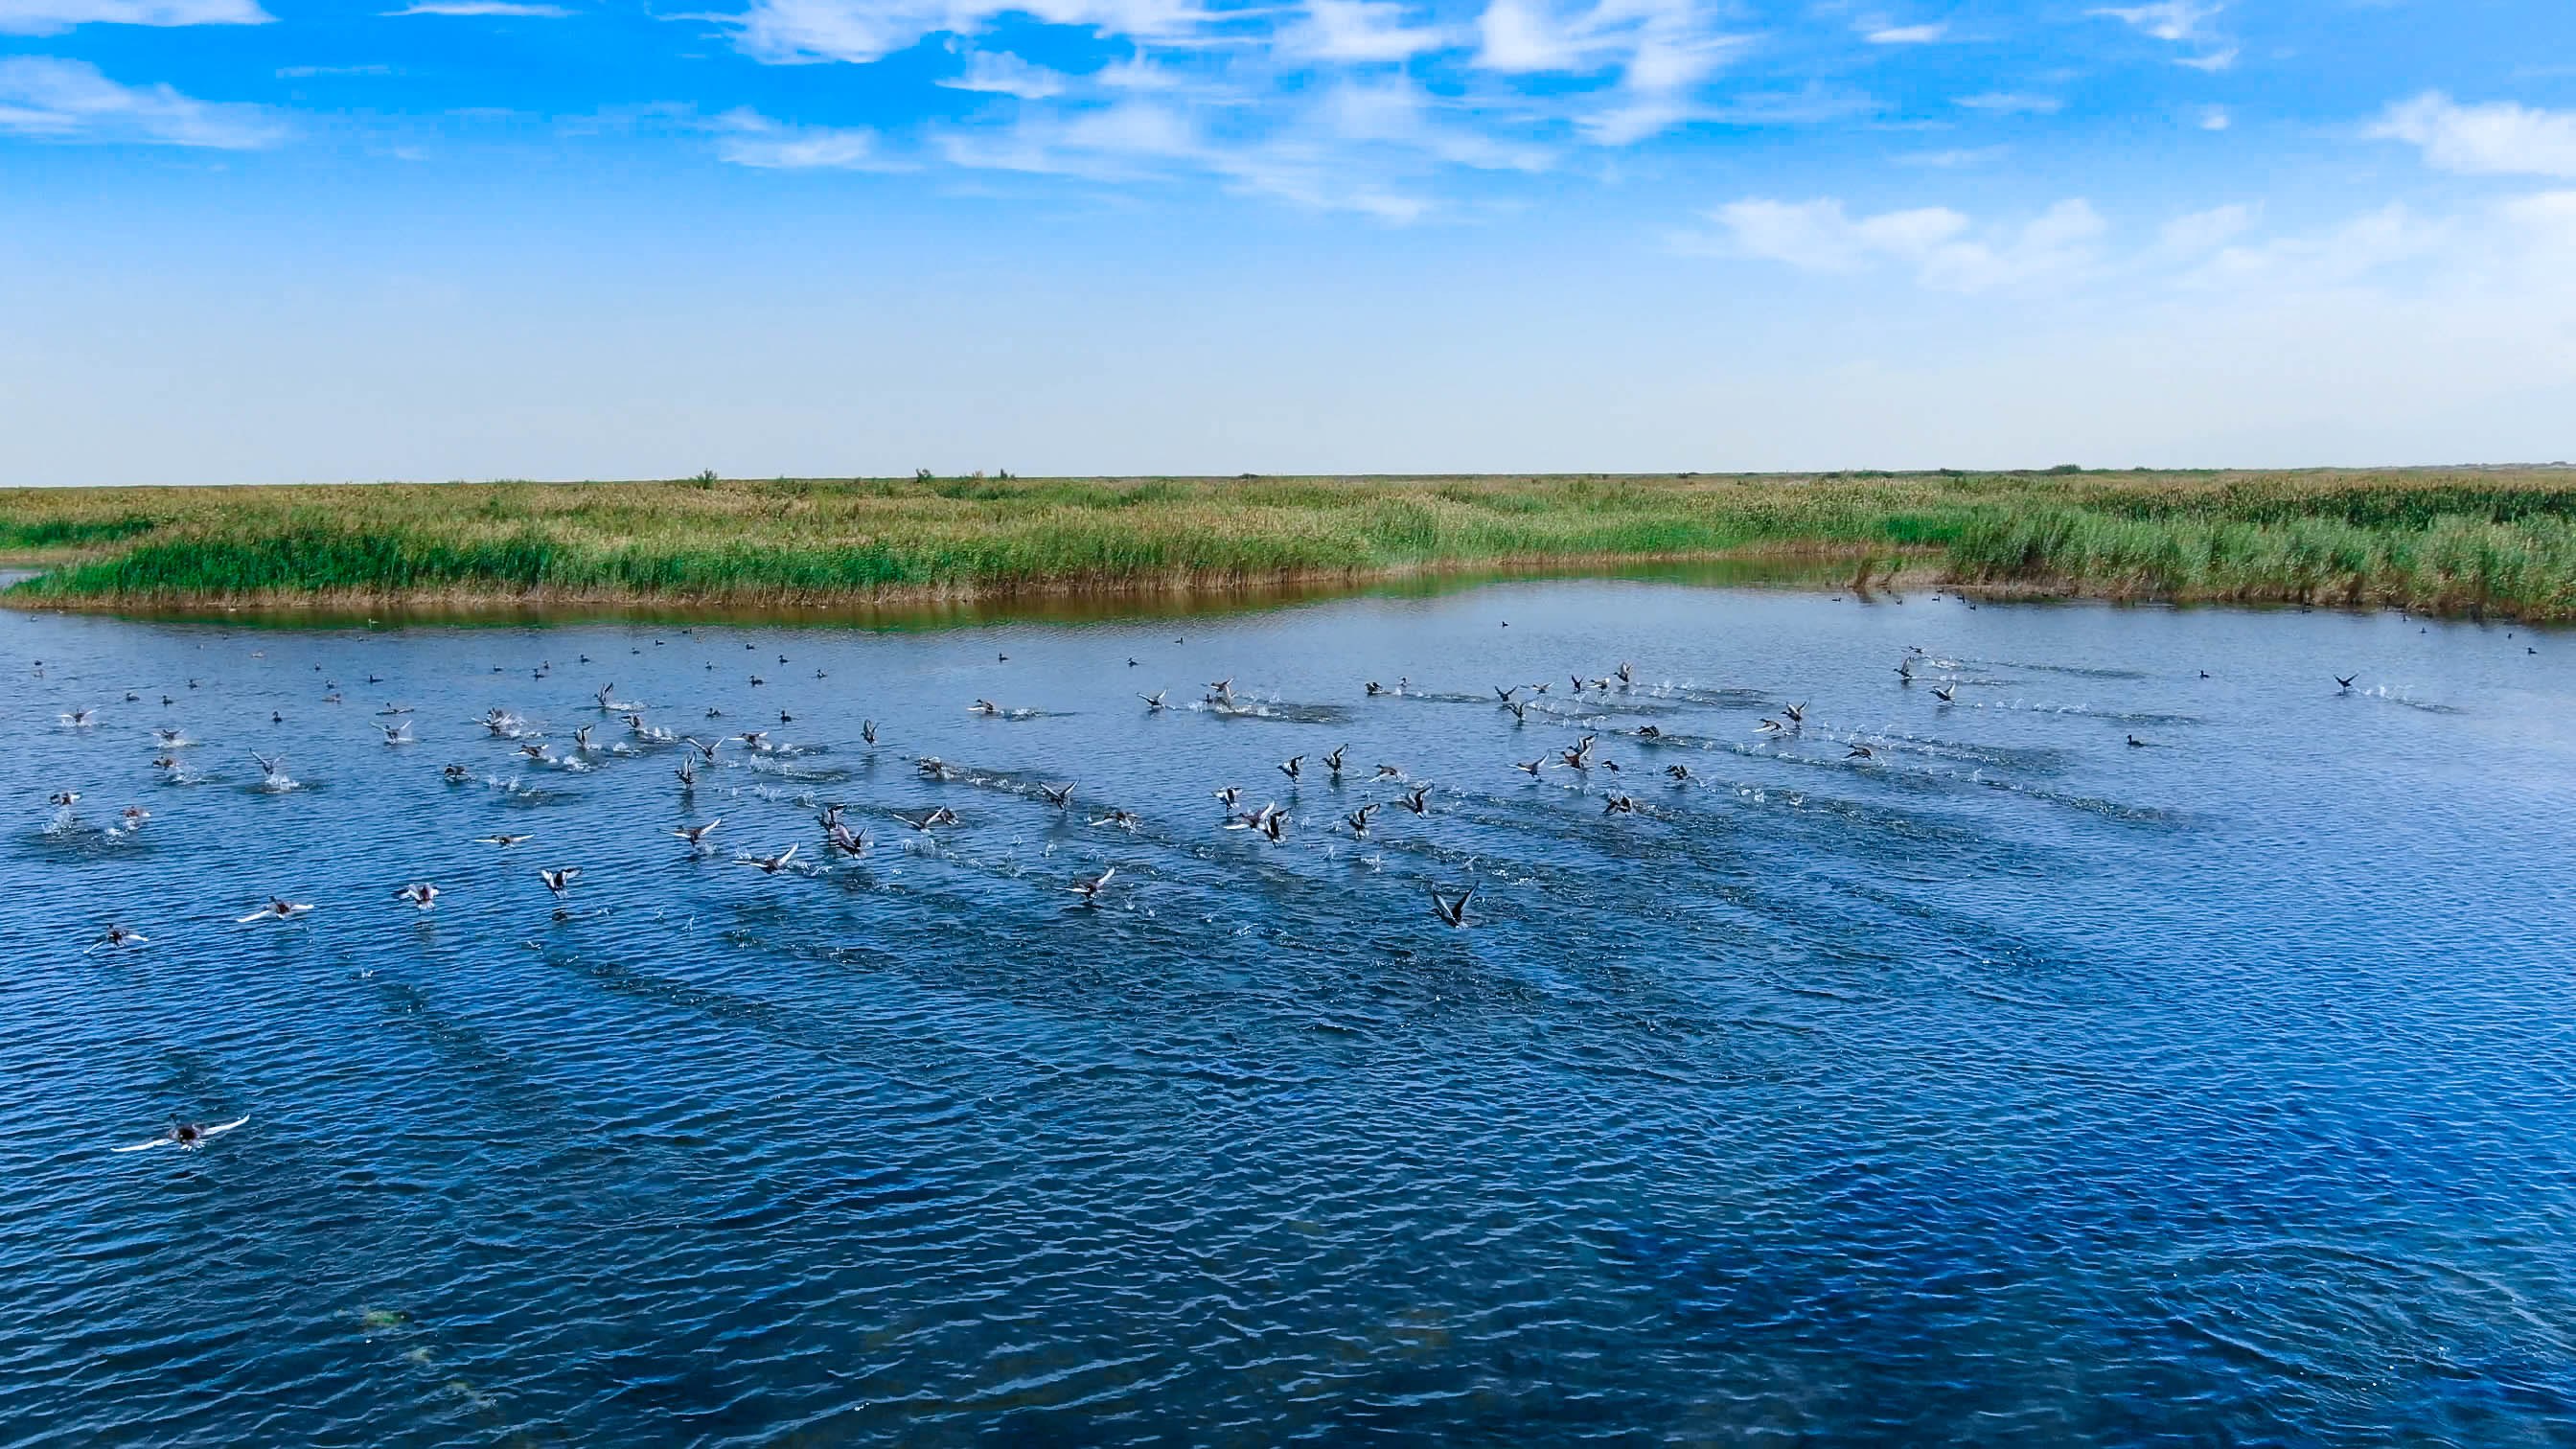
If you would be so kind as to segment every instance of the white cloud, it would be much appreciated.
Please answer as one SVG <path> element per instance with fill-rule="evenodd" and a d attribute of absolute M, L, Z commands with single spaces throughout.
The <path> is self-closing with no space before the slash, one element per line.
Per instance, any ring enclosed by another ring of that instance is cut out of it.
<path fill-rule="evenodd" d="M 161 27 L 176 27 L 215 24 L 267 24 L 275 19 L 254 0 L 0 0 L 0 34 L 43 36 L 57 34 L 82 24 L 116 24 Z"/>
<path fill-rule="evenodd" d="M 287 133 L 285 127 L 258 107 L 207 102 L 185 96 L 167 85 L 125 86 L 107 79 L 96 67 L 85 62 L 43 57 L 0 57 L 0 131 L 46 139 L 144 143 L 231 150 L 259 149 L 279 143 Z"/>
<path fill-rule="evenodd" d="M 960 166 L 1104 180 L 1145 178 L 1167 172 L 1171 163 L 1193 163 L 1207 155 L 1194 122 L 1184 111 L 1161 100 L 1129 99 L 1106 106 L 1069 111 L 1032 109 L 1008 127 L 953 132 L 939 137 L 939 147 L 950 162 Z"/>
<path fill-rule="evenodd" d="M 2207 25 L 2224 7 L 2213 0 L 2153 0 L 2133 7 L 2106 7 L 2090 11 L 2093 15 L 2118 19 L 2156 39 L 2184 43 L 2200 40 L 2207 36 Z"/>
<path fill-rule="evenodd" d="M 1184 37 L 1213 19 L 1191 0 L 754 0 L 749 10 L 730 18 L 738 48 L 755 59 L 771 63 L 847 62 L 865 64 L 909 48 L 935 33 L 972 34 L 993 16 L 1021 12 L 1045 24 L 1085 27 L 1100 35 L 1170 41 Z"/>
<path fill-rule="evenodd" d="M 2501 204 L 2498 212 L 2507 221 L 2531 236 L 2556 243 L 2576 252 L 2576 191 L 2552 191 L 2511 199 Z"/>
<path fill-rule="evenodd" d="M 2526 174 L 2565 178 L 2576 177 L 2576 113 L 2539 110 L 2507 102 L 2462 107 L 2440 92 L 2430 92 L 2392 107 L 2365 133 L 2373 138 L 2403 141 L 2420 148 L 2427 163 L 2442 170 L 2467 174 Z"/>
<path fill-rule="evenodd" d="M 1590 69 L 1598 58 L 1599 45 L 1577 32 L 1560 25 L 1544 6 L 1525 0 L 1490 0 L 1477 22 L 1481 44 L 1476 63 L 1488 69 L 1511 74 Z"/>
<path fill-rule="evenodd" d="M 571 10 L 557 5 L 540 3 L 524 3 L 520 0 L 418 0 L 403 9 L 381 12 L 390 17 L 436 16 L 451 17 L 489 17 L 562 18 L 573 14 Z"/>
<path fill-rule="evenodd" d="M 2230 69 L 2239 57 L 2238 48 L 2225 44 L 2211 23 L 2225 7 L 2217 0 L 2155 0 L 2135 6 L 2099 8 L 2088 12 L 2094 16 L 2118 19 L 2154 39 L 2180 44 L 2211 45 L 2218 47 L 2200 55 L 2178 58 L 2178 64 L 2212 73 Z"/>
<path fill-rule="evenodd" d="M 2232 118 L 2228 110 L 2222 106 L 2212 106 L 2204 108 L 2199 114 L 2198 124 L 2202 130 L 2216 132 L 2227 131 L 2232 126 Z"/>
<path fill-rule="evenodd" d="M 1589 138 L 1606 145 L 1627 145 L 1694 117 L 1686 94 L 1718 69 L 1748 38 L 1712 30 L 1706 9 L 1692 0 L 1593 0 L 1590 8 L 1562 12 L 1544 0 L 1488 0 L 1477 24 L 1480 43 L 1473 64 L 1503 74 L 1559 73 L 1582 76 L 1617 68 L 1620 82 L 1580 124 Z"/>
<path fill-rule="evenodd" d="M 897 169 L 880 156 L 878 135 L 868 128 L 840 128 L 792 125 L 739 109 L 714 118 L 712 126 L 719 134 L 717 153 L 726 162 L 761 169 L 807 169 L 882 170 Z"/>
<path fill-rule="evenodd" d="M 1867 115 L 1879 109 L 1879 103 L 1865 93 L 1836 90 L 1811 82 L 1798 91 L 1742 92 L 1700 113 L 1700 118 L 1719 124 L 1748 127 L 1816 124 Z"/>
<path fill-rule="evenodd" d="M 1978 164 L 1998 158 L 2009 148 L 1999 146 L 1972 148 L 1957 148 L 1901 154 L 1893 158 L 1900 164 L 1941 169 L 1951 169 Z"/>
<path fill-rule="evenodd" d="M 1822 199 L 1802 203 L 1750 198 L 1718 208 L 1710 217 L 1726 231 L 1737 253 L 1815 271 L 1850 271 L 1884 257 L 1917 255 L 1968 230 L 1967 216 L 1943 207 L 1884 213 L 1854 221 L 1840 200 Z"/>
<path fill-rule="evenodd" d="M 1932 44 L 1947 38 L 1948 26 L 1945 22 L 1901 26 L 1885 26 L 1865 32 L 1865 38 L 1870 44 L 1891 45 Z"/>
<path fill-rule="evenodd" d="M 1156 181 L 1195 176 L 1213 179 L 1231 191 L 1315 210 L 1351 212 L 1399 226 L 1418 221 L 1439 209 L 1437 203 L 1403 186 L 1388 173 L 1443 163 L 1492 170 L 1537 170 L 1551 159 L 1541 148 L 1510 145 L 1440 120 L 1430 99 L 1401 80 L 1384 83 L 1347 82 L 1325 95 L 1295 124 L 1267 137 L 1247 139 L 1210 127 L 1191 108 L 1162 96 L 1132 96 L 1103 105 L 1027 108 L 1011 126 L 956 130 L 938 138 L 940 151 L 952 165 L 1113 182 Z"/>
<path fill-rule="evenodd" d="M 1291 143 L 1209 155 L 1206 165 L 1238 192 L 1272 198 L 1311 210 L 1352 212 L 1392 225 L 1410 225 L 1435 211 L 1432 201 L 1396 189 L 1384 181 L 1354 175 L 1330 153 Z"/>
<path fill-rule="evenodd" d="M 1307 0 L 1307 22 L 1282 33 L 1281 44 L 1289 52 L 1324 60 L 1348 62 L 1401 62 L 1415 55 L 1450 45 L 1449 35 L 1441 29 L 1408 24 L 1405 6 L 1385 0 Z"/>
<path fill-rule="evenodd" d="M 1957 98 L 1954 103 L 1963 108 L 1999 114 L 2053 114 L 2062 109 L 2063 103 L 2058 97 L 2041 94 L 2017 92 L 1991 92 Z"/>
<path fill-rule="evenodd" d="M 1069 88 L 1070 79 L 1061 73 L 1033 64 L 1011 53 L 977 51 L 969 54 L 966 74 L 938 82 L 943 86 L 962 90 L 1010 95 L 1024 99 L 1044 99 L 1062 94 Z"/>
<path fill-rule="evenodd" d="M 2391 205 L 2317 232 L 2222 248 L 2191 280 L 2200 284 L 2287 286 L 2315 288 L 2349 285 L 2384 269 L 2437 256 L 2452 249 L 2459 240 L 2457 223 L 2447 219 L 2427 220 L 2402 205 Z"/>
<path fill-rule="evenodd" d="M 2158 246 L 2162 252 L 2175 256 L 2201 256 L 2213 251 L 2246 232 L 2253 225 L 2256 214 L 2252 206 L 2232 204 L 2185 215 L 2168 221 L 2160 230 Z"/>
<path fill-rule="evenodd" d="M 1547 148 L 1500 139 L 1467 126 L 1452 125 L 1438 115 L 1430 97 L 1410 81 L 1399 78 L 1377 83 L 1345 82 L 1329 92 L 1319 109 L 1319 120 L 1333 137 L 1347 141 L 1377 143 L 1403 148 L 1445 162 L 1482 170 L 1540 171 L 1553 160 Z"/>
<path fill-rule="evenodd" d="M 2108 228 L 2093 207 L 2080 199 L 2061 202 L 2018 228 L 1990 228 L 1981 236 L 1966 215 L 1946 207 L 1922 208 L 1853 218 L 1840 200 L 1824 199 L 1800 203 L 1748 198 L 1708 213 L 1721 231 L 1714 248 L 1705 237 L 1685 245 L 1782 263 L 1815 272 L 1852 272 L 1887 263 L 1908 267 L 1927 288 L 1971 293 L 2074 276 L 2092 265 L 2095 246 Z"/>

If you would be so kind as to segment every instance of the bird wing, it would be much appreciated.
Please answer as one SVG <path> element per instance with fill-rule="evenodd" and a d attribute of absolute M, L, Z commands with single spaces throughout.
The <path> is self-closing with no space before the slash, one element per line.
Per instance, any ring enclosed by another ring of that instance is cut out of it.
<path fill-rule="evenodd" d="M 250 1119 L 247 1115 L 231 1122 L 209 1126 L 201 1129 L 200 1137 L 208 1137 L 232 1130 L 246 1124 Z"/>
<path fill-rule="evenodd" d="M 166 1135 L 129 1146 L 112 1148 L 111 1151 L 120 1153 L 141 1151 L 172 1144 L 173 1139 Z"/>

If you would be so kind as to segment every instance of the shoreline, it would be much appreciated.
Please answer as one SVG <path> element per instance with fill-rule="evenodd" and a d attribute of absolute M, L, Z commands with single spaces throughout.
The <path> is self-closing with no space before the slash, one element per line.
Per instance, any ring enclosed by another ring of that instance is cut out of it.
<path fill-rule="evenodd" d="M 267 590 L 251 594 L 31 594 L 0 588 L 0 606 L 27 612 L 170 615 L 218 618 L 231 614 L 350 616 L 368 612 L 508 615 L 551 612 L 650 613 L 659 611 L 908 612 L 1075 603 L 1193 606 L 1331 599 L 1419 584 L 1426 593 L 1516 581 L 1651 581 L 1698 573 L 1728 575 L 1711 581 L 1787 587 L 1845 587 L 1864 561 L 1878 580 L 1891 557 L 1883 550 L 1768 545 L 1749 549 L 1641 554 L 1546 555 L 1411 563 L 1362 568 L 1300 568 L 1267 573 L 1178 572 L 1159 576 L 1068 577 L 1038 581 L 957 581 L 842 591 L 752 588 L 710 592 L 544 588 L 528 590 L 447 587 L 394 592 L 363 590 Z M 1919 560 L 1898 572 L 1907 587 L 1922 586 L 1933 572 Z"/>
<path fill-rule="evenodd" d="M 533 623 L 702 618 L 790 622 L 904 622 L 1028 615 L 1040 618 L 1099 619 L 1259 609 L 1394 593 L 1438 594 L 1514 582 L 1638 582 L 1876 596 L 1947 593 L 1993 603 L 2091 603 L 2173 607 L 2312 608 L 2357 613 L 2395 609 L 2428 618 L 2541 626 L 2576 622 L 2576 612 L 2532 613 L 2470 599 L 2427 601 L 2377 595 L 2358 580 L 2327 587 L 2281 585 L 2174 591 L 2127 579 L 1960 579 L 1935 552 L 1768 546 L 1756 549 L 1670 554 L 1511 558 L 1258 575 L 1116 578 L 898 586 L 862 592 L 747 591 L 706 593 L 548 589 L 529 591 L 448 588 L 402 592 L 274 590 L 252 595 L 29 595 L 0 588 L 0 606 L 23 612 L 204 622 L 322 623 L 379 622 Z"/>
<path fill-rule="evenodd" d="M 1186 609 L 1491 579 L 1624 576 L 1652 570 L 1737 570 L 1739 582 L 1956 589 L 1977 597 L 2370 608 L 2537 622 L 2576 620 L 2576 469 L 2419 469 L 2188 473 L 2125 472 L 1565 475 L 1092 479 L 952 478 L 340 485 L 206 489 L 0 490 L 0 557 L 42 569 L 0 594 L 15 609 L 217 617 L 736 611 L 862 616 L 981 610 Z"/>

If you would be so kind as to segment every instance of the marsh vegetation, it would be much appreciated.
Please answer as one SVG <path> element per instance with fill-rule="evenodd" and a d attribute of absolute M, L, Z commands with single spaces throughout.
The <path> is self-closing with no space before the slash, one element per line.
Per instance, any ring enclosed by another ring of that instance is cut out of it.
<path fill-rule="evenodd" d="M 1062 479 L 964 478 L 722 480 L 711 473 L 666 481 L 0 491 L 0 552 L 48 570 L 13 590 L 15 603 L 76 606 L 301 601 L 705 600 L 741 604 L 1093 590 L 1221 589 L 1296 579 L 1375 577 L 1455 568 L 1774 555 L 1849 565 L 1849 574 L 2124 597 L 2394 604 L 2545 619 L 2576 616 L 2576 471 L 2562 468 L 2251 472 L 2069 472 Z"/>

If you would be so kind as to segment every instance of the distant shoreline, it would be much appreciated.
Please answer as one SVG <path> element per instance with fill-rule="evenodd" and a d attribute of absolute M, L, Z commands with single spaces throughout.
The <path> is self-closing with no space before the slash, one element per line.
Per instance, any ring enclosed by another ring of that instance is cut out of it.
<path fill-rule="evenodd" d="M 86 611 L 275 612 L 909 608 L 1088 598 L 1152 603 L 1335 592 L 1418 579 L 1611 574 L 1645 565 L 1742 565 L 1832 587 L 1949 587 L 1990 595 L 2378 607 L 2535 620 L 2576 619 L 2576 471 L 2552 467 L 2213 472 L 1867 473 L 1792 475 L 1503 475 L 1421 478 L 679 480 L 629 483 L 396 484 L 0 491 L 0 561 L 45 570 L 0 594 L 12 606 Z"/>

